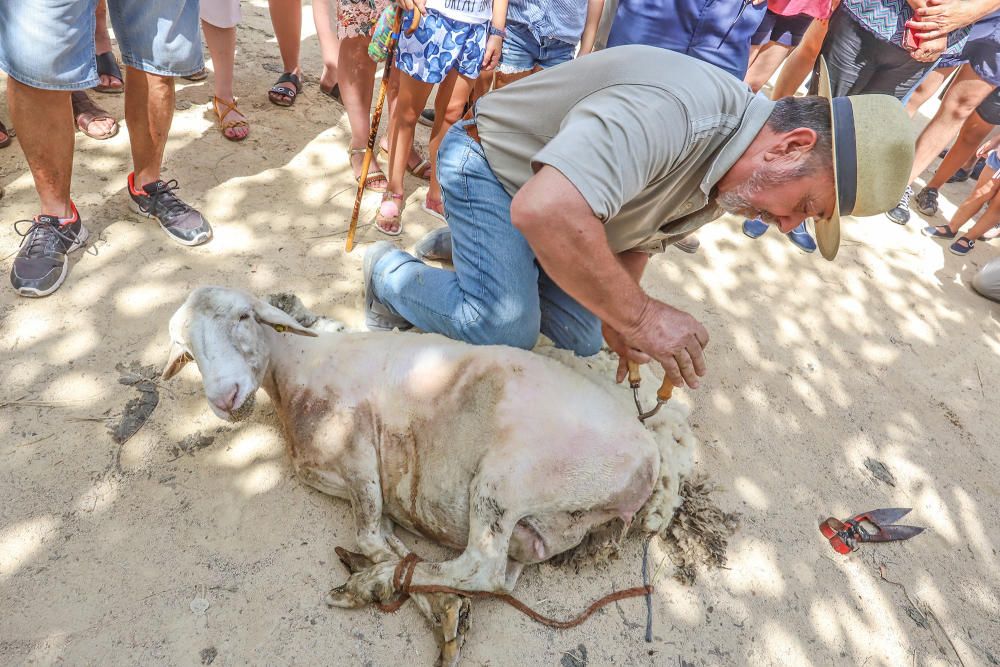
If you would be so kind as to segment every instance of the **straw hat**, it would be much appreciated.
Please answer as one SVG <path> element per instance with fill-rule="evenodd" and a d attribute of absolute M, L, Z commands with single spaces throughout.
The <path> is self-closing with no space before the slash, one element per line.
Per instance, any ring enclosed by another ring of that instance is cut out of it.
<path fill-rule="evenodd" d="M 815 220 L 815 230 L 819 248 L 824 258 L 832 261 L 838 252 L 840 241 L 840 215 L 868 216 L 883 213 L 894 207 L 908 184 L 913 161 L 915 140 L 911 121 L 899 100 L 887 95 L 861 95 L 835 98 L 831 94 L 830 78 L 825 59 L 821 56 L 819 60 L 819 77 L 817 94 L 831 101 L 834 176 L 836 195 L 835 210 L 828 220 Z"/>

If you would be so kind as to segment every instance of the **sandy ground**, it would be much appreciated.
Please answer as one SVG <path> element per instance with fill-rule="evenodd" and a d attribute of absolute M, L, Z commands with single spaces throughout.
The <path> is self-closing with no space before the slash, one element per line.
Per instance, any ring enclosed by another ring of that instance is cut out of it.
<path fill-rule="evenodd" d="M 343 235 L 353 199 L 343 109 L 310 85 L 293 109 L 277 109 L 265 99 L 279 61 L 262 2 L 245 3 L 236 83 L 253 128 L 244 146 L 225 142 L 212 123 L 209 83 L 180 83 L 165 172 L 215 225 L 215 240 L 195 250 L 174 245 L 151 222 L 137 223 L 127 211 L 124 177 L 129 170 L 127 132 L 104 144 L 79 136 L 73 193 L 95 240 L 56 296 L 28 301 L 0 288 L 0 557 L 0 663 L 89 665 L 396 664 L 430 665 L 436 648 L 424 620 L 409 606 L 395 615 L 326 609 L 322 595 L 345 577 L 332 548 L 354 544 L 347 504 L 310 490 L 292 477 L 271 405 L 262 399 L 251 421 L 229 425 L 211 415 L 193 366 L 159 390 L 160 401 L 147 424 L 120 448 L 106 429 L 138 391 L 118 383 L 120 362 L 161 366 L 167 350 L 166 320 L 190 289 L 203 284 L 240 285 L 261 294 L 290 289 L 316 310 L 353 324 L 360 323 L 361 252 L 343 253 Z M 694 466 L 719 485 L 718 503 L 744 517 L 730 547 L 728 569 L 703 573 L 691 588 L 672 582 L 667 563 L 656 581 L 654 643 L 644 644 L 642 601 L 616 603 L 579 628 L 562 632 L 545 629 L 498 603 L 476 603 L 465 657 L 469 665 L 892 665 L 997 664 L 1000 659 L 1000 560 L 992 527 L 1000 514 L 1000 458 L 995 411 L 1000 373 L 1000 306 L 981 299 L 967 287 L 972 274 L 998 251 L 985 243 L 964 259 L 919 234 L 920 218 L 904 228 L 878 218 L 847 222 L 837 263 L 802 254 L 774 232 L 754 243 L 732 219 L 705 228 L 699 255 L 671 251 L 653 260 L 644 283 L 651 293 L 697 315 L 711 331 L 710 374 L 699 392 L 677 391 L 700 442 Z M 542 566 L 526 572 L 518 595 L 549 613 L 568 615 L 610 590 L 638 584 L 639 544 L 632 542 L 619 562 L 580 570 Z M 815 529 L 821 518 L 884 506 L 914 507 L 910 521 L 929 530 L 912 541 L 838 556 Z M 19 240 L 9 223 L 37 212 L 30 178 L 17 145 L 0 152 L 0 184 L 4 185 L 1 269 L 6 275 Z M 400 245 L 408 247 L 436 223 L 411 205 Z M 317 45 L 305 30 L 304 64 L 315 78 L 320 68 Z M 894 484 L 880 481 L 864 466 L 868 458 L 885 464 Z M 962 185 L 944 188 L 946 214 L 969 190 Z M 406 539 L 426 556 L 440 553 L 412 535 Z M 99 98 L 120 116 L 121 99 Z M 424 188 L 411 180 L 414 205 Z"/>

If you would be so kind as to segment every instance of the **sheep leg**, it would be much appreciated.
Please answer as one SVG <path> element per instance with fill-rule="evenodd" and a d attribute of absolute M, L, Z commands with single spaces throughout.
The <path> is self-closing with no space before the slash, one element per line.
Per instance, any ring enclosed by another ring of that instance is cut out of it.
<path fill-rule="evenodd" d="M 382 514 L 382 498 L 380 485 L 374 480 L 359 480 L 349 489 L 351 505 L 357 526 L 357 541 L 360 554 L 345 552 L 341 559 L 352 574 L 346 583 L 330 591 L 326 599 L 328 605 L 351 608 L 362 606 L 374 600 L 370 595 L 358 595 L 350 583 L 357 578 L 361 579 L 381 564 L 391 566 L 389 577 L 377 591 L 375 599 L 386 600 L 392 596 L 391 576 L 396 564 L 410 552 L 393 532 L 391 521 Z M 412 599 L 431 624 L 439 647 L 439 665 L 450 666 L 457 665 L 465 638 L 471 606 L 469 600 L 453 594 L 413 594 Z"/>

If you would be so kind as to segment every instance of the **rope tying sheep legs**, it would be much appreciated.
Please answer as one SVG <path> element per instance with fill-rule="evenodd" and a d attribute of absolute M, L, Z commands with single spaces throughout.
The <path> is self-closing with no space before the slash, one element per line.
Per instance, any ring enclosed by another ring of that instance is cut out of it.
<path fill-rule="evenodd" d="M 395 50 L 400 32 L 403 12 L 401 8 L 397 8 L 389 40 L 387 44 L 385 64 L 376 103 L 371 120 L 371 127 L 364 157 L 356 196 L 346 242 L 345 250 L 349 253 L 353 250 L 355 234 L 359 217 L 361 204 L 371 163 L 373 158 L 376 139 L 393 64 Z M 414 11 L 413 21 L 407 30 L 407 34 L 411 34 L 416 28 L 420 19 L 419 11 Z"/>
<path fill-rule="evenodd" d="M 655 415 L 659 410 L 672 397 L 673 385 L 666 376 L 657 392 L 657 404 L 649 411 L 644 411 L 639 400 L 638 390 L 641 383 L 641 379 L 639 366 L 636 362 L 628 361 L 628 376 L 630 387 L 633 391 L 633 395 L 639 421 L 644 423 L 645 420 Z"/>
<path fill-rule="evenodd" d="M 649 595 L 653 592 L 653 586 L 647 585 L 617 591 L 603 597 L 593 603 L 579 615 L 566 621 L 557 620 L 542 615 L 510 595 L 486 591 L 467 591 L 446 586 L 432 585 L 411 585 L 415 566 L 422 560 L 416 554 L 410 553 L 399 562 L 393 574 L 393 587 L 399 595 L 396 599 L 387 603 L 376 603 L 376 607 L 385 613 L 392 613 L 400 609 L 412 593 L 430 594 L 435 593 L 453 594 L 471 598 L 496 598 L 513 607 L 537 622 L 556 629 L 568 629 L 580 625 L 599 609 L 614 602 L 624 599 Z M 338 546 L 337 551 L 339 556 L 341 550 Z"/>

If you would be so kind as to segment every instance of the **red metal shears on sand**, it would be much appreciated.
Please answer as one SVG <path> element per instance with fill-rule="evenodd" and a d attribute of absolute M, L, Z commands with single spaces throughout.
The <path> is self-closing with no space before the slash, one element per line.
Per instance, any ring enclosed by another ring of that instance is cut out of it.
<path fill-rule="evenodd" d="M 820 531 L 837 553 L 848 554 L 856 550 L 861 543 L 898 541 L 911 538 L 923 532 L 925 528 L 903 525 L 897 525 L 893 523 L 910 512 L 912 508 L 886 508 L 861 513 L 843 521 L 830 516 L 818 526 Z"/>

